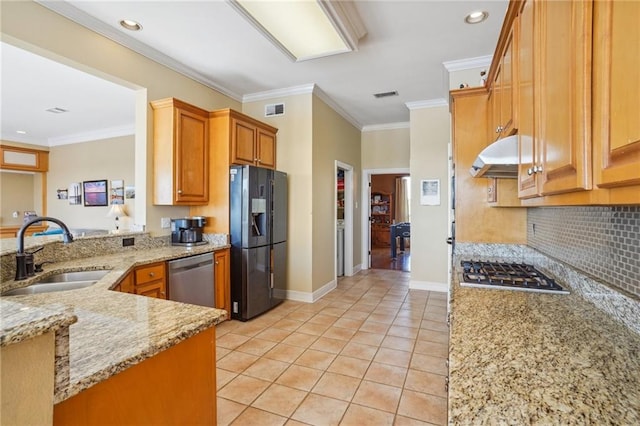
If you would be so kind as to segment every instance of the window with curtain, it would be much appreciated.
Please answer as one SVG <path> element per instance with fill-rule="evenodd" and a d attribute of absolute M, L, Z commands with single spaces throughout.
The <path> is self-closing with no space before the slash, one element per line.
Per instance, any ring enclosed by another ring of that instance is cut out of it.
<path fill-rule="evenodd" d="M 395 214 L 395 219 L 396 223 L 410 222 L 410 176 L 396 177 L 395 184 L 395 207 L 396 205 Z"/>

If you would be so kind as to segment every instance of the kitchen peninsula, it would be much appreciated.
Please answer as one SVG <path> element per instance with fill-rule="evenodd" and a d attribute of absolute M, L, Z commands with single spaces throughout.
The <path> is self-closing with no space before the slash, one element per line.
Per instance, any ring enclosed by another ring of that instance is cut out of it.
<path fill-rule="evenodd" d="M 65 423 L 69 418 L 90 420 L 95 415 L 77 408 L 92 405 L 115 421 L 134 421 L 137 415 L 149 421 L 155 417 L 196 418 L 203 415 L 215 421 L 215 386 L 215 325 L 227 318 L 227 311 L 119 292 L 110 290 L 135 266 L 224 249 L 228 245 L 215 243 L 189 248 L 157 244 L 160 239 L 137 233 L 136 243 L 141 249 L 127 250 L 120 245 L 120 251 L 101 249 L 121 240 L 122 236 L 79 239 L 73 243 L 79 251 L 92 252 L 92 256 L 58 261 L 45 267 L 45 273 L 85 270 L 110 269 L 109 273 L 90 287 L 75 290 L 0 298 L 2 326 L 0 345 L 3 349 L 53 331 L 55 335 L 54 423 Z M 18 282 L 9 279 L 3 274 L 2 292 L 29 284 L 33 278 Z M 3 240 L 2 257 L 3 270 L 15 260 L 7 246 L 12 240 Z M 48 237 L 49 244 L 62 252 L 73 245 L 63 246 L 54 238 Z M 153 398 L 140 400 L 147 387 L 154 388 Z M 165 392 L 169 385 L 178 386 L 173 392 Z M 189 398 L 190 404 L 182 404 L 182 398 Z M 125 392 L 132 384 L 131 397 Z M 28 238 L 27 247 L 35 241 Z"/>

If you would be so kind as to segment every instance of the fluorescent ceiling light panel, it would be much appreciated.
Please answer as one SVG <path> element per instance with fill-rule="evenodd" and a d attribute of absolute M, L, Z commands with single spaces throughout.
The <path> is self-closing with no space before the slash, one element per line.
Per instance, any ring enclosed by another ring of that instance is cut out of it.
<path fill-rule="evenodd" d="M 352 6 L 345 6 L 322 0 L 281 1 L 230 0 L 230 4 L 248 19 L 251 23 L 288 56 L 297 62 L 352 51 L 357 48 L 357 41 L 365 32 L 358 17 L 348 16 L 354 14 L 355 10 Z"/>

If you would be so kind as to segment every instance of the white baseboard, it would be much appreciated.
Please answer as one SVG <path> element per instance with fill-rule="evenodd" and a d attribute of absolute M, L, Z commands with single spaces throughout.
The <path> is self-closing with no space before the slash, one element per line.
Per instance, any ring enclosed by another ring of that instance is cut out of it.
<path fill-rule="evenodd" d="M 409 289 L 422 290 L 441 292 L 448 292 L 448 287 L 447 283 L 432 282 L 426 281 L 419 281 L 411 280 L 409 284 Z"/>
<path fill-rule="evenodd" d="M 354 275 L 361 271 L 362 269 L 362 264 L 358 264 L 353 267 L 353 270 L 352 275 Z"/>
<path fill-rule="evenodd" d="M 337 282 L 333 280 L 326 284 L 319 289 L 313 292 L 314 293 L 289 290 L 284 290 L 274 289 L 274 297 L 280 298 L 308 303 L 312 303 L 320 299 L 331 291 L 337 287 Z"/>

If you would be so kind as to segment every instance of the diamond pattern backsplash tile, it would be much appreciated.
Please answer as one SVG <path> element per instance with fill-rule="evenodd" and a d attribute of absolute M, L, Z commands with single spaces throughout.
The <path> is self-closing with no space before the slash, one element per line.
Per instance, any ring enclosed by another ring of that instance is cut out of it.
<path fill-rule="evenodd" d="M 609 206 L 581 207 L 553 207 L 529 208 L 527 216 L 527 241 L 528 245 L 575 268 L 587 273 L 612 286 L 632 294 L 640 299 L 640 206 Z"/>

